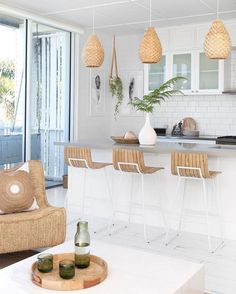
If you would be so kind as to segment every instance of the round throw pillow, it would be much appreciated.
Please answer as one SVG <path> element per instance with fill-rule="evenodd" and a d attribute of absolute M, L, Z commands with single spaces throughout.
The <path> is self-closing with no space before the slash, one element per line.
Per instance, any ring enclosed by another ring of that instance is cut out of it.
<path fill-rule="evenodd" d="M 13 173 L 1 173 L 0 180 L 0 209 L 5 213 L 20 212 L 29 208 L 32 206 L 34 199 L 31 185 L 30 176 L 26 171 L 17 171 Z"/>

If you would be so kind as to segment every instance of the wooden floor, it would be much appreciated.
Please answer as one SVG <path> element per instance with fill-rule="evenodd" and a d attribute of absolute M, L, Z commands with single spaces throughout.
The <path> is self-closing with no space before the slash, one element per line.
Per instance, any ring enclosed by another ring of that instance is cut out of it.
<path fill-rule="evenodd" d="M 143 239 L 143 233 L 141 225 L 130 224 L 126 229 L 124 224 L 120 223 L 114 227 L 112 236 L 107 235 L 106 223 L 104 219 L 96 219 L 94 222 L 94 227 L 97 234 L 91 233 L 93 239 L 103 240 L 104 241 L 110 243 L 118 244 L 141 249 L 147 251 L 183 259 L 202 263 L 205 265 L 206 273 L 206 292 L 210 294 L 236 294 L 236 241 L 227 240 L 225 246 L 214 254 L 208 253 L 208 246 L 206 236 L 197 234 L 188 233 L 184 233 L 179 237 L 173 240 L 169 246 L 165 246 L 163 243 L 163 230 L 153 227 L 149 228 L 149 235 L 152 236 L 152 242 L 148 246 Z M 53 189 L 47 190 L 49 202 L 57 206 L 63 205 L 63 202 L 66 191 L 61 187 Z M 67 232 L 67 239 L 73 238 L 76 230 L 76 220 L 68 225 Z M 74 208 L 71 208 L 72 213 Z"/>
<path fill-rule="evenodd" d="M 26 250 L 28 251 L 15 252 L 13 253 L 1 254 L 0 259 L 0 269 L 1 269 L 8 266 L 13 264 L 24 259 L 34 255 L 38 253 L 37 251 L 31 250 Z"/>

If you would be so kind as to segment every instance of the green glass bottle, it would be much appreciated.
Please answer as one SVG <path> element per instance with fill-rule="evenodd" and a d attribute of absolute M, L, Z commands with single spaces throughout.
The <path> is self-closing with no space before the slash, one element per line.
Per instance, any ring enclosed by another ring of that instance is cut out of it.
<path fill-rule="evenodd" d="M 76 267 L 81 268 L 87 268 L 90 264 L 90 236 L 88 230 L 88 222 L 86 221 L 79 221 L 77 224 L 77 231 L 75 235 L 75 263 Z"/>

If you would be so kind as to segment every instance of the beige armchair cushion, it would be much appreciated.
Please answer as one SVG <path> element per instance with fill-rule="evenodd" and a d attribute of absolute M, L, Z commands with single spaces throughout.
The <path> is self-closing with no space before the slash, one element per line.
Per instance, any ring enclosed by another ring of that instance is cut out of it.
<path fill-rule="evenodd" d="M 17 171 L 13 173 L 0 173 L 0 210 L 6 213 L 20 212 L 27 209 L 31 207 L 34 201 L 30 179 L 30 177 L 28 173 L 24 171 Z"/>
<path fill-rule="evenodd" d="M 14 171 L 8 170 L 4 170 L 0 172 L 0 214 L 9 213 L 13 213 L 25 211 L 30 211 L 39 208 L 36 200 L 33 194 L 33 190 L 30 177 L 29 170 L 28 161 L 21 166 L 21 167 Z"/>

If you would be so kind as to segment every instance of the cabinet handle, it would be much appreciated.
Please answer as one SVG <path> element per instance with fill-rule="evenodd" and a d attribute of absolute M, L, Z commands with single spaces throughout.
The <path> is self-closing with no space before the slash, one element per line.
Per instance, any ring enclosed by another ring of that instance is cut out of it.
<path fill-rule="evenodd" d="M 196 93 L 200 92 L 198 91 L 200 90 L 196 90 Z"/>
<path fill-rule="evenodd" d="M 193 89 L 191 92 L 194 93 Z"/>

